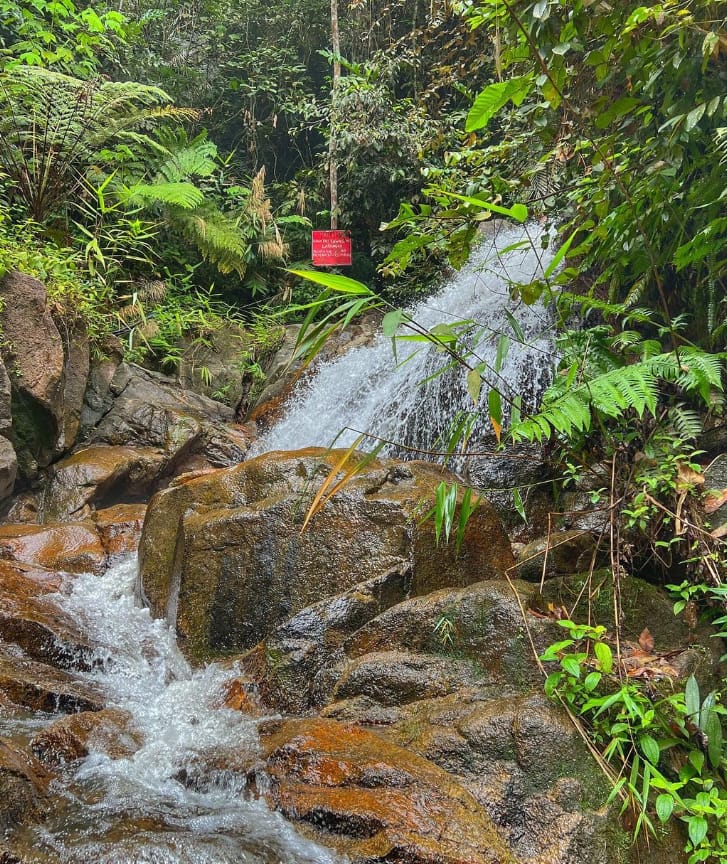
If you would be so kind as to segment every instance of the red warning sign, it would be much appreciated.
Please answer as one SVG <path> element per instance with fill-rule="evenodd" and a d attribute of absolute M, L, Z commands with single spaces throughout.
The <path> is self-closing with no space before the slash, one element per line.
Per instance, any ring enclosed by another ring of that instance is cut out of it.
<path fill-rule="evenodd" d="M 352 266 L 352 242 L 350 232 L 343 230 L 320 230 L 312 232 L 312 261 L 315 266 Z"/>

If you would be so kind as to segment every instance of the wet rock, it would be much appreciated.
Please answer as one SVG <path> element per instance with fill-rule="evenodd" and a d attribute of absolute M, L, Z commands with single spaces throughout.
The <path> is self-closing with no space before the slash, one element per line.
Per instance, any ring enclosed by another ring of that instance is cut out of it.
<path fill-rule="evenodd" d="M 408 568 L 395 568 L 382 575 L 358 584 L 353 588 L 336 596 L 334 600 L 323 600 L 304 609 L 275 629 L 268 639 L 244 656 L 242 663 L 265 704 L 285 713 L 300 714 L 327 702 L 338 677 L 337 667 L 347 660 L 343 645 L 353 633 L 392 605 L 402 602 L 410 593 L 411 574 Z"/>
<path fill-rule="evenodd" d="M 17 456 L 11 442 L 6 438 L 0 436 L 0 501 L 6 500 L 12 493 L 14 488 L 17 475 L 18 465 Z"/>
<path fill-rule="evenodd" d="M 48 485 L 44 493 L 42 506 L 44 521 L 83 519 L 87 517 L 93 509 L 127 501 L 141 500 L 150 495 L 166 462 L 161 453 L 149 448 L 135 448 L 123 446 L 94 445 L 80 450 L 53 466 Z"/>
<path fill-rule="evenodd" d="M 35 710 L 51 713 L 59 712 L 70 713 L 81 711 L 98 711 L 104 707 L 101 695 L 93 688 L 71 674 L 41 663 L 29 660 L 0 645 L 0 693 L 12 703 Z"/>
<path fill-rule="evenodd" d="M 62 398 L 62 415 L 59 448 L 67 452 L 76 442 L 80 428 L 81 415 L 90 368 L 90 343 L 85 325 L 79 322 L 66 331 L 63 335 L 65 363 L 64 368 Z"/>
<path fill-rule="evenodd" d="M 484 502 L 468 522 L 461 555 L 452 547 L 436 544 L 433 525 L 417 521 L 423 505 L 433 500 L 437 485 L 449 475 L 433 464 L 374 460 L 317 514 L 306 532 L 301 533 L 303 515 L 319 485 L 341 457 L 340 452 L 315 448 L 304 451 L 266 454 L 234 468 L 199 477 L 159 493 L 150 503 L 140 547 L 140 586 L 155 615 L 175 622 L 183 650 L 194 660 L 251 647 L 293 613 L 324 597 L 330 596 L 398 568 L 411 570 L 410 592 L 423 595 L 446 584 L 457 585 L 498 578 L 514 563 L 508 539 L 494 510 Z"/>
<path fill-rule="evenodd" d="M 92 647 L 73 621 L 46 596 L 60 590 L 60 579 L 55 573 L 0 559 L 0 640 L 17 645 L 32 659 L 55 664 L 64 667 L 83 666 L 92 651 Z"/>
<path fill-rule="evenodd" d="M 13 439 L 21 458 L 23 472 L 30 475 L 40 466 L 47 465 L 53 457 L 60 426 L 64 356 L 62 339 L 47 307 L 46 289 L 38 280 L 17 272 L 7 273 L 0 284 L 0 295 L 3 301 L 0 321 L 6 341 L 3 356 L 12 384 Z"/>
<path fill-rule="evenodd" d="M 539 583 L 543 578 L 549 579 L 558 576 L 587 571 L 594 567 L 602 566 L 607 553 L 606 548 L 599 548 L 598 539 L 592 532 L 575 529 L 568 531 L 554 531 L 527 544 L 517 556 L 517 573 L 519 578 Z"/>
<path fill-rule="evenodd" d="M 309 835 L 347 855 L 352 864 L 372 864 L 397 861 L 421 864 L 517 864 L 477 801 L 452 777 L 428 761 L 365 730 L 330 720 L 286 720 L 262 731 L 263 760 L 270 783 L 264 797 Z"/>
<path fill-rule="evenodd" d="M 12 416 L 11 408 L 12 398 L 12 390 L 10 378 L 4 363 L 0 359 L 0 435 L 7 437 L 11 436 Z"/>
<path fill-rule="evenodd" d="M 38 524 L 40 519 L 41 498 L 38 494 L 27 490 L 16 495 L 6 503 L 2 517 L 2 522 L 9 524 Z"/>
<path fill-rule="evenodd" d="M 100 536 L 102 544 L 110 563 L 125 555 L 136 552 L 140 541 L 147 504 L 119 504 L 115 506 L 97 511 L 93 518 Z"/>
<path fill-rule="evenodd" d="M 41 819 L 46 812 L 47 804 L 46 795 L 51 776 L 30 754 L 23 751 L 4 739 L 0 739 L 0 836 L 24 823 Z M 7 862 L 14 860 L 10 852 L 4 853 L 0 847 L 0 854 L 6 855 Z"/>
<path fill-rule="evenodd" d="M 110 391 L 114 398 L 112 406 L 89 435 L 90 443 L 152 448 L 160 451 L 169 463 L 182 459 L 193 453 L 203 453 L 214 466 L 233 465 L 243 460 L 249 446 L 249 436 L 239 427 L 233 427 L 234 413 L 229 407 L 189 390 L 180 389 L 176 381 L 160 374 L 123 363 L 116 370 L 110 385 Z"/>
<path fill-rule="evenodd" d="M 113 406 L 114 395 L 111 391 L 111 383 L 117 370 L 123 359 L 124 348 L 121 342 L 113 336 L 107 339 L 100 347 L 101 356 L 92 358 L 80 418 L 80 434 L 82 438 L 86 438 L 90 432 Z"/>
<path fill-rule="evenodd" d="M 92 752 L 99 752 L 109 755 L 112 759 L 129 758 L 142 745 L 142 736 L 131 728 L 132 715 L 122 709 L 109 708 L 96 712 L 83 712 L 64 716 L 35 736 L 31 742 L 32 751 L 40 761 L 49 766 L 57 766 L 86 757 Z"/>
<path fill-rule="evenodd" d="M 712 530 L 724 528 L 727 523 L 727 453 L 719 453 L 713 460 L 704 472 L 704 488 L 707 494 L 707 503 L 712 511 L 708 518 Z"/>
<path fill-rule="evenodd" d="M 0 559 L 29 563 L 50 570 L 60 570 L 75 573 L 102 573 L 106 565 L 106 555 L 94 525 L 89 522 L 70 522 L 60 524 L 41 526 L 22 524 L 0 525 Z"/>

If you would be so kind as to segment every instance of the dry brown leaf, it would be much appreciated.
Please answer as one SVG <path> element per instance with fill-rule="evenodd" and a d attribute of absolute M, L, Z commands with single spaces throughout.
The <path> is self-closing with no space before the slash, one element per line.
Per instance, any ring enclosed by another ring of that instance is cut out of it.
<path fill-rule="evenodd" d="M 714 513 L 717 510 L 727 501 L 727 489 L 717 491 L 717 490 L 710 491 L 705 497 L 704 502 L 704 507 L 705 513 L 710 514 Z"/>
<path fill-rule="evenodd" d="M 641 633 L 638 642 L 643 651 L 649 654 L 653 652 L 654 646 L 654 639 L 648 627 L 645 627 Z"/>
<path fill-rule="evenodd" d="M 680 464 L 678 468 L 678 474 L 677 489 L 682 489 L 697 485 L 703 485 L 705 481 L 704 475 L 700 472 L 696 471 L 685 465 Z"/>
<path fill-rule="evenodd" d="M 727 522 L 712 531 L 711 536 L 715 539 L 722 539 L 727 533 Z"/>

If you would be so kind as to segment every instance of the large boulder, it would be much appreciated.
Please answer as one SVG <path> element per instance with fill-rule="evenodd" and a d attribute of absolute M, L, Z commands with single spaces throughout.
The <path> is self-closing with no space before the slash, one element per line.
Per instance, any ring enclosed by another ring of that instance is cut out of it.
<path fill-rule="evenodd" d="M 17 476 L 18 464 L 17 456 L 11 441 L 4 437 L 0 437 L 0 502 L 6 499 L 12 494 Z"/>
<path fill-rule="evenodd" d="M 12 383 L 13 439 L 20 458 L 22 472 L 27 476 L 33 476 L 39 467 L 45 467 L 58 452 L 58 441 L 62 436 L 63 392 L 65 361 L 63 340 L 48 308 L 46 288 L 38 280 L 18 272 L 9 272 L 0 283 L 0 297 L 3 301 L 0 320 L 4 336 L 3 358 Z"/>
<path fill-rule="evenodd" d="M 110 409 L 89 433 L 89 443 L 151 448 L 161 453 L 170 469 L 177 469 L 183 460 L 195 454 L 201 454 L 214 466 L 228 466 L 242 461 L 249 447 L 249 437 L 240 427 L 234 426 L 234 413 L 232 409 L 202 395 L 180 388 L 175 379 L 122 362 L 117 368 L 109 386 L 114 399 Z"/>
<path fill-rule="evenodd" d="M 571 718 L 543 695 L 543 671 L 535 657 L 564 635 L 555 618 L 561 605 L 589 596 L 599 620 L 609 621 L 603 610 L 609 590 L 598 591 L 602 574 L 595 574 L 589 595 L 584 589 L 585 576 L 548 581 L 544 597 L 535 584 L 518 580 L 494 580 L 407 597 L 403 578 L 395 570 L 299 611 L 236 663 L 242 674 L 227 688 L 230 707 L 238 696 L 244 711 L 313 715 L 376 730 L 379 736 L 437 765 L 472 795 L 497 826 L 519 864 L 623 864 L 640 859 L 618 819 L 618 808 L 603 805 L 611 789 Z M 635 579 L 622 580 L 623 626 L 622 657 L 629 674 L 644 674 L 668 687 L 683 687 L 685 677 L 693 671 L 704 681 L 715 679 L 722 650 L 706 627 L 695 631 L 673 616 L 666 592 Z M 678 837 L 673 833 L 651 844 L 648 860 L 660 864 L 684 861 Z M 637 638 L 649 626 L 656 646 L 653 657 L 642 651 Z M 585 606 L 572 611 L 578 621 L 589 614 Z M 354 830 L 341 815 L 341 831 Z"/>
<path fill-rule="evenodd" d="M 399 861 L 409 864 L 518 864 L 489 819 L 474 798 L 450 775 L 427 760 L 368 731 L 329 720 L 286 720 L 262 731 L 262 752 L 265 768 L 265 796 L 271 804 L 296 823 L 308 835 L 337 849 L 353 864 L 382 864 Z"/>
<path fill-rule="evenodd" d="M 76 520 L 88 517 L 93 509 L 124 503 L 139 502 L 151 494 L 166 463 L 165 457 L 157 450 L 150 448 L 122 446 L 93 445 L 77 451 L 54 465 L 50 470 L 48 483 L 43 493 L 42 504 L 43 521 Z"/>
<path fill-rule="evenodd" d="M 438 484 L 455 479 L 436 465 L 374 459 L 341 489 L 301 532 L 305 513 L 318 487 L 341 459 L 341 452 L 314 448 L 302 451 L 270 453 L 237 466 L 179 483 L 157 494 L 150 503 L 140 546 L 140 590 L 157 618 L 165 616 L 176 626 L 182 649 L 195 660 L 252 647 L 289 616 L 315 602 L 396 569 L 406 581 L 406 591 L 417 596 L 447 585 L 465 585 L 476 581 L 499 578 L 514 564 L 509 541 L 495 512 L 485 501 L 477 508 L 467 524 L 461 551 L 436 541 L 434 525 L 420 518 L 433 501 Z"/>
<path fill-rule="evenodd" d="M 101 573 L 106 568 L 107 558 L 98 533 L 93 523 L 80 521 L 42 526 L 26 524 L 12 524 L 0 525 L 0 559 L 22 562 L 50 570 L 59 570 L 76 573 L 94 572 Z"/>

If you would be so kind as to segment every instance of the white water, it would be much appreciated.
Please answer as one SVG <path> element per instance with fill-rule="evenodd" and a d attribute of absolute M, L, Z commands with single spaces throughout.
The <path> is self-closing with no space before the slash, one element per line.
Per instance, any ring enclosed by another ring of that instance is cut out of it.
<path fill-rule="evenodd" d="M 68 595 L 58 597 L 61 606 L 74 617 L 96 645 L 97 667 L 82 676 L 102 689 L 110 705 L 129 711 L 144 743 L 132 757 L 113 760 L 105 752 L 92 753 L 64 780 L 65 805 L 40 828 L 26 829 L 23 846 L 32 846 L 31 861 L 71 864 L 255 864 L 335 864 L 335 855 L 299 837 L 288 823 L 259 800 L 245 798 L 242 780 L 226 772 L 196 771 L 209 753 L 249 754 L 253 762 L 258 741 L 254 722 L 239 712 L 218 707 L 224 684 L 233 674 L 214 665 L 193 672 L 176 648 L 173 634 L 161 620 L 153 620 L 147 610 L 134 605 L 135 557 L 109 569 L 105 576 L 84 575 L 72 578 Z M 192 790 L 178 779 L 181 772 L 204 775 L 204 783 Z"/>
<path fill-rule="evenodd" d="M 472 410 L 473 404 L 467 393 L 465 371 L 459 369 L 428 380 L 445 361 L 445 355 L 431 347 L 398 340 L 396 363 L 390 340 L 381 335 L 369 346 L 353 349 L 334 362 L 321 364 L 314 376 L 292 397 L 285 417 L 258 442 L 256 453 L 309 446 L 350 445 L 361 431 L 414 448 L 440 449 L 458 412 Z M 471 319 L 477 323 L 479 332 L 471 346 L 475 356 L 493 370 L 500 336 L 504 334 L 512 341 L 499 375 L 488 372 L 485 376 L 502 394 L 505 407 L 509 398 L 521 393 L 525 407 L 534 405 L 548 381 L 553 361 L 552 320 L 545 306 L 539 302 L 531 306 L 510 299 L 510 285 L 541 279 L 553 253 L 541 248 L 542 232 L 536 226 L 502 227 L 476 250 L 468 264 L 438 293 L 409 310 L 413 319 L 424 328 Z M 509 312 L 517 321 L 525 336 L 524 344 L 520 344 L 508 318 Z M 524 247 L 504 254 L 497 252 L 524 240 Z M 485 404 L 489 387 L 483 383 L 479 407 Z M 387 452 L 402 455 L 394 445 Z"/>

